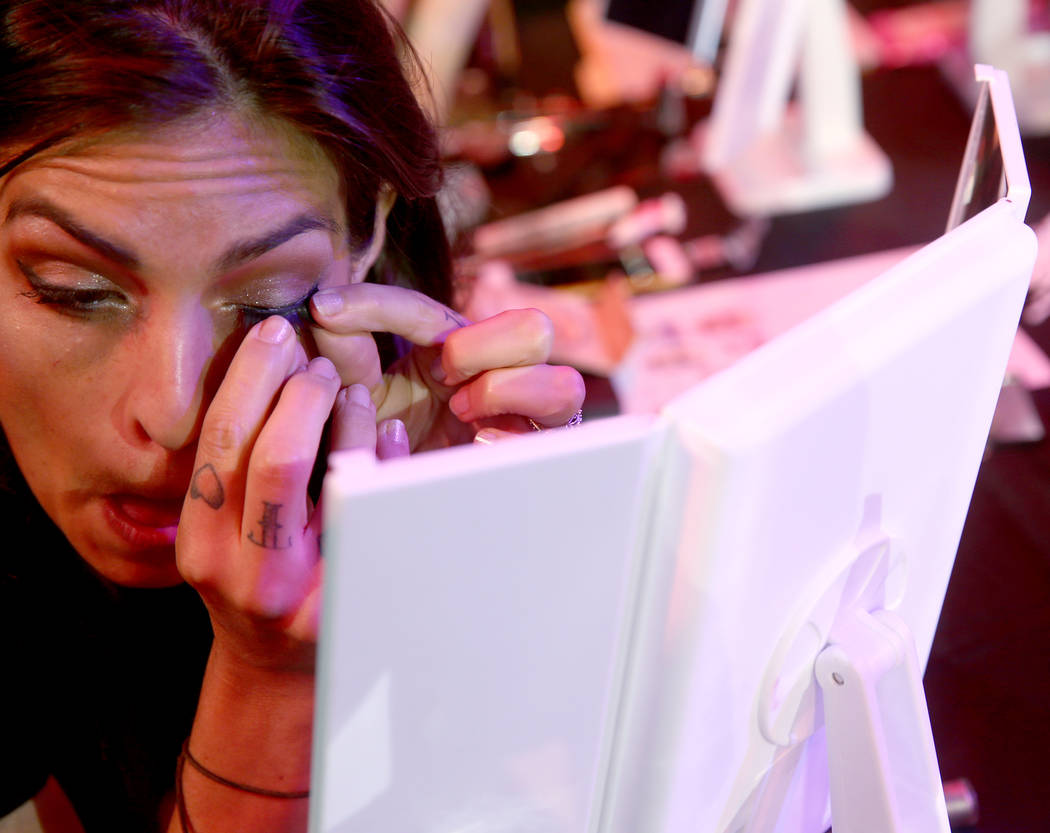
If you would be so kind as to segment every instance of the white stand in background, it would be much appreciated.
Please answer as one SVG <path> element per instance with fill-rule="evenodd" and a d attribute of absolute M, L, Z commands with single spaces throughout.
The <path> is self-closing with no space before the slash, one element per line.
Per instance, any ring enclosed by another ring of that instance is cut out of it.
<path fill-rule="evenodd" d="M 893 182 L 890 161 L 863 128 L 859 68 L 851 46 L 844 0 L 742 0 L 731 32 L 725 70 L 717 89 L 712 118 L 696 135 L 703 166 L 713 177 L 730 209 L 741 216 L 782 214 L 875 199 L 887 194 Z M 789 107 L 792 83 L 797 80 L 797 100 Z"/>
<path fill-rule="evenodd" d="M 968 55 L 962 52 L 950 53 L 942 64 L 943 71 L 965 102 L 972 107 L 976 94 L 972 70 L 974 63 L 992 64 L 1008 73 L 1020 131 L 1026 135 L 1050 135 L 1050 32 L 1029 30 L 1029 0 L 971 0 L 968 45 Z"/>

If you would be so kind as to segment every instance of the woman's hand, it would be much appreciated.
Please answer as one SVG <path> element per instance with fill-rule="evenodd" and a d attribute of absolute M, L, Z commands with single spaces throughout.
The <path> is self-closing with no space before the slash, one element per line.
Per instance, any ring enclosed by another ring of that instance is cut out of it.
<path fill-rule="evenodd" d="M 312 669 L 319 614 L 320 574 L 319 543 L 321 514 L 308 497 L 307 488 L 327 420 L 332 416 L 331 448 L 377 448 L 380 457 L 408 453 L 403 429 L 394 424 L 377 427 L 374 407 L 365 387 L 341 388 L 337 371 L 327 358 L 308 359 L 290 324 L 281 317 L 271 317 L 252 329 L 239 348 L 203 420 L 193 477 L 180 522 L 176 548 L 179 570 L 207 603 L 215 633 L 215 650 L 226 651 L 231 660 L 262 668 L 294 671 Z"/>
<path fill-rule="evenodd" d="M 180 573 L 199 593 L 209 609 L 214 635 L 188 746 L 196 760 L 234 783 L 294 794 L 309 789 L 315 658 L 322 564 L 319 553 L 321 510 L 312 504 L 306 491 L 329 417 L 332 449 L 371 448 L 382 458 L 408 453 L 404 427 L 395 422 L 378 424 L 368 389 L 361 385 L 343 388 L 333 363 L 321 357 L 309 361 L 289 322 L 273 316 L 252 329 L 239 347 L 203 420 L 193 475 L 179 524 L 176 553 Z M 307 801 L 261 799 L 249 790 L 233 789 L 187 766 L 180 783 L 183 804 L 204 829 L 306 829 Z M 169 829 L 182 830 L 176 816 Z"/>
<path fill-rule="evenodd" d="M 396 417 L 404 421 L 413 451 L 471 441 L 480 432 L 531 431 L 529 420 L 546 427 L 562 426 L 581 408 L 585 392 L 581 375 L 570 367 L 547 365 L 553 336 L 550 320 L 538 310 L 512 310 L 475 324 L 434 300 L 413 290 L 361 282 L 322 291 L 312 298 L 312 313 L 317 326 L 313 331 L 319 352 L 333 361 L 344 383 L 361 382 L 370 388 L 381 418 Z M 383 375 L 372 332 L 390 332 L 416 345 Z"/>

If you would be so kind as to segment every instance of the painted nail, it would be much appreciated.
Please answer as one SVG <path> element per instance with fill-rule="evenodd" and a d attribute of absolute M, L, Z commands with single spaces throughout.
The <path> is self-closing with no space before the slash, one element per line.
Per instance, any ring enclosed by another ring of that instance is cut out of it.
<path fill-rule="evenodd" d="M 278 316 L 272 316 L 263 321 L 255 333 L 259 339 L 270 344 L 279 344 L 285 341 L 291 334 L 293 330 L 289 322 L 282 317 Z"/>
<path fill-rule="evenodd" d="M 398 419 L 390 419 L 382 422 L 380 426 L 380 430 L 385 439 L 390 442 L 398 444 L 407 443 L 407 432 L 404 423 Z"/>
<path fill-rule="evenodd" d="M 316 293 L 312 296 L 311 302 L 315 310 L 322 315 L 333 315 L 339 312 L 343 306 L 343 298 L 340 292 L 333 290 L 323 290 Z"/>

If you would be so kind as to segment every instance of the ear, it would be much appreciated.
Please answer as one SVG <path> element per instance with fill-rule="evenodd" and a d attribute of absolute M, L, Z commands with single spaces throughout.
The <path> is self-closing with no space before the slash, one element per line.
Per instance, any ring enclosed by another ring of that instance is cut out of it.
<path fill-rule="evenodd" d="M 397 193 L 389 184 L 383 183 L 380 187 L 377 199 L 374 221 L 373 234 L 354 266 L 351 282 L 356 283 L 363 281 L 374 264 L 385 243 L 386 220 L 397 198 Z"/>

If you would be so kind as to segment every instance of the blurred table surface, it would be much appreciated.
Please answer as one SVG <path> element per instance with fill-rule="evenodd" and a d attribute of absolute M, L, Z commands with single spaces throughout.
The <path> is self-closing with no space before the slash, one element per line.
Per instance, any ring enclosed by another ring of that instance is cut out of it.
<path fill-rule="evenodd" d="M 1050 440 L 993 448 L 982 465 L 925 677 L 925 687 L 943 778 L 969 778 L 981 804 L 978 833 L 1035 833 L 1050 828 Z M 774 218 L 753 273 L 929 242 L 943 232 L 971 115 L 935 66 L 919 66 L 865 73 L 863 83 L 865 127 L 893 161 L 895 185 L 888 196 L 875 202 Z M 491 179 L 496 198 L 553 200 L 596 188 L 634 177 L 636 187 L 649 175 L 653 194 L 671 186 L 658 180 L 652 135 L 639 127 L 635 142 L 612 135 L 631 129 L 621 121 L 590 141 L 600 150 L 574 158 L 570 148 L 553 170 L 503 170 Z M 1034 224 L 1050 210 L 1050 138 L 1024 139 L 1033 192 L 1028 218 Z M 522 23 L 525 65 L 546 74 L 540 83 L 548 83 L 553 61 L 530 62 L 530 32 L 549 56 L 553 45 L 567 49 L 565 26 L 542 15 Z M 725 209 L 702 202 L 712 190 L 696 184 L 684 187 L 693 220 L 716 222 Z M 587 379 L 599 411 L 605 411 L 611 391 L 601 378 Z M 1050 322 L 1028 330 L 1043 350 L 1050 351 Z M 1050 425 L 1050 390 L 1033 394 L 1044 423 Z"/>

